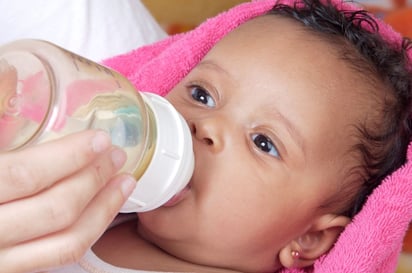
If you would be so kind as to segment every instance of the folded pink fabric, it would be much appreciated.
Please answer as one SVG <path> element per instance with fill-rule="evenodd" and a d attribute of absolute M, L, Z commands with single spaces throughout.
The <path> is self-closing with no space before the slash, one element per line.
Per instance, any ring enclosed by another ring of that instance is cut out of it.
<path fill-rule="evenodd" d="M 307 272 L 326 273 L 337 272 L 352 273 L 389 273 L 395 271 L 404 236 L 409 223 L 412 219 L 412 162 L 412 146 L 408 151 L 408 163 L 390 176 L 378 187 L 368 199 L 362 211 L 354 218 L 352 223 L 344 230 L 333 249 L 315 263 L 314 268 L 304 270 L 292 269 L 284 269 L 282 273 L 298 273 Z M 165 95 L 197 64 L 216 42 L 229 32 L 244 22 L 266 12 L 275 4 L 276 0 L 256 0 L 235 7 L 228 11 L 208 20 L 194 30 L 186 33 L 173 36 L 159 42 L 104 61 L 104 63 L 123 74 L 135 85 L 138 90 L 147 91 Z M 400 46 L 401 36 L 381 21 L 379 25 L 381 35 L 396 46 Z M 339 3 L 343 8 L 352 10 L 358 8 L 354 5 Z M 284 4 L 291 4 L 294 0 L 283 0 Z M 412 61 L 412 49 L 408 54 Z"/>

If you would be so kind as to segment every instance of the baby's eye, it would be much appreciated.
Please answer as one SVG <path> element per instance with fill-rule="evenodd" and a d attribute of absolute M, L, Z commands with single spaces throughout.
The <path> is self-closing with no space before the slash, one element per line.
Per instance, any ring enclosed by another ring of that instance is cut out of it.
<path fill-rule="evenodd" d="M 252 139 L 255 145 L 261 150 L 266 153 L 267 153 L 272 156 L 278 158 L 280 158 L 280 156 L 276 147 L 271 140 L 271 139 L 266 136 L 262 134 L 252 134 Z"/>
<path fill-rule="evenodd" d="M 190 92 L 191 90 L 191 95 L 193 99 L 209 107 L 213 107 L 217 105 L 216 104 L 213 98 L 206 90 L 199 86 L 192 86 Z"/>

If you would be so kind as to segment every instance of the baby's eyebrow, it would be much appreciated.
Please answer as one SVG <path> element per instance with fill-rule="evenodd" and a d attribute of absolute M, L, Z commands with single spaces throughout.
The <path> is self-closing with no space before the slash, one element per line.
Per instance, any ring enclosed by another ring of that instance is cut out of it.
<path fill-rule="evenodd" d="M 200 62 L 197 66 L 200 68 L 203 68 L 213 70 L 218 72 L 221 73 L 225 74 L 227 76 L 232 78 L 232 77 L 229 71 L 225 69 L 218 64 L 212 60 L 211 60 L 207 59 L 209 60 L 204 60 Z"/>
<path fill-rule="evenodd" d="M 291 137 L 291 138 L 301 150 L 304 155 L 305 155 L 305 144 L 304 139 L 302 135 L 295 125 L 284 115 L 272 106 L 267 108 L 270 109 L 268 114 L 272 117 L 275 117 L 277 121 L 282 123 L 286 129 L 286 130 Z"/>

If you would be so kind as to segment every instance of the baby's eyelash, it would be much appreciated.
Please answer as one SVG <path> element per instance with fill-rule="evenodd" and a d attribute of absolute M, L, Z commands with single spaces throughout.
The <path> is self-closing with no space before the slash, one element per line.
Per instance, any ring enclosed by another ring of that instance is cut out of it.
<path fill-rule="evenodd" d="M 192 98 L 198 102 L 207 106 L 208 107 L 215 107 L 216 105 L 216 103 L 214 99 L 209 93 L 206 89 L 199 85 L 190 85 L 189 88 L 190 94 Z"/>
<path fill-rule="evenodd" d="M 263 134 L 259 133 L 256 133 L 251 135 L 252 140 L 255 146 L 263 152 L 268 154 L 269 155 L 277 158 L 281 158 L 279 152 L 277 148 L 271 139 L 267 136 Z"/>

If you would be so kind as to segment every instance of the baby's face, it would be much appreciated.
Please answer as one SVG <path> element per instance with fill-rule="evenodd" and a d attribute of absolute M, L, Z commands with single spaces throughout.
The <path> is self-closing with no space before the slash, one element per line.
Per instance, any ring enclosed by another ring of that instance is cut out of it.
<path fill-rule="evenodd" d="M 139 232 L 149 240 L 171 254 L 190 262 L 245 271 L 264 271 L 279 268 L 277 254 L 282 247 L 312 227 L 313 220 L 324 212 L 320 208 L 329 198 L 338 192 L 349 166 L 353 166 L 353 158 L 347 154 L 355 142 L 353 125 L 363 118 L 365 106 L 359 106 L 360 96 L 354 87 L 357 76 L 345 63 L 337 58 L 329 45 L 304 31 L 295 22 L 271 16 L 256 19 L 243 25 L 220 41 L 207 55 L 170 93 L 167 97 L 187 121 L 192 131 L 195 160 L 195 170 L 191 182 L 191 188 L 180 201 L 172 206 L 162 207 L 154 211 L 140 214 Z M 363 85 L 357 82 L 357 89 Z"/>

